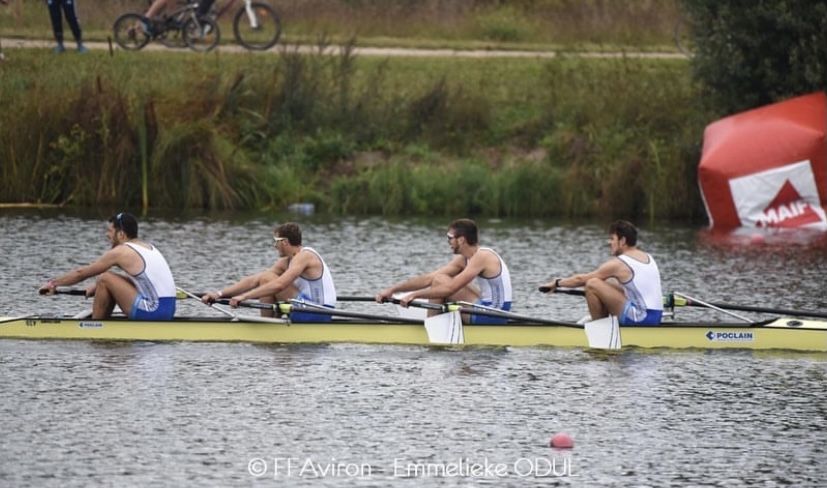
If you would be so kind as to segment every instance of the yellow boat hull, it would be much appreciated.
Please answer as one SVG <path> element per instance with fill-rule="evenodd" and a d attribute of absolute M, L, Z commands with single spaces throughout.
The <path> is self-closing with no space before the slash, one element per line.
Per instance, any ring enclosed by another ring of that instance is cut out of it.
<path fill-rule="evenodd" d="M 278 343 L 348 343 L 430 345 L 423 325 L 374 323 L 354 321 L 339 321 L 331 323 L 299 324 L 236 322 L 198 318 L 161 322 L 130 321 L 122 319 L 101 320 L 35 317 L 31 318 L 0 318 L 0 338 L 105 340 L 112 341 L 188 341 Z M 668 324 L 655 327 L 621 327 L 622 347 L 659 348 L 738 349 L 774 349 L 827 352 L 827 321 L 781 318 L 770 322 L 755 324 Z M 582 326 L 512 324 L 508 325 L 468 325 L 464 327 L 465 346 L 546 346 L 587 348 L 588 343 Z"/>

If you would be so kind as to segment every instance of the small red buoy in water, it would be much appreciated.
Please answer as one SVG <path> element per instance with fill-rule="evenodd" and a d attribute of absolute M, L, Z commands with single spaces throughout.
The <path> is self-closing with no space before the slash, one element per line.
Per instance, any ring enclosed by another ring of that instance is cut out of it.
<path fill-rule="evenodd" d="M 565 433 L 560 432 L 551 437 L 550 443 L 550 447 L 557 448 L 574 448 L 574 442 L 572 437 Z"/>

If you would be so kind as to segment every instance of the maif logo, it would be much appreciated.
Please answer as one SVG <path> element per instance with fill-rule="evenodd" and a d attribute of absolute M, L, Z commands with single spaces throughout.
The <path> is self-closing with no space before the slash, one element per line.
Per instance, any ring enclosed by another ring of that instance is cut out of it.
<path fill-rule="evenodd" d="M 735 205 L 742 225 L 749 227 L 782 227 L 787 228 L 811 226 L 827 228 L 827 218 L 821 204 L 810 161 L 806 160 L 800 162 L 732 179 L 729 183 Z"/>

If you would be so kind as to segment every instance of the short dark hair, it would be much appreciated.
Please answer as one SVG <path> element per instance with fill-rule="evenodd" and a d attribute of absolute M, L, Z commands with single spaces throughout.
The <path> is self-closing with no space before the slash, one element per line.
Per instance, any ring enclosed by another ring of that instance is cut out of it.
<path fill-rule="evenodd" d="M 636 246 L 637 242 L 638 230 L 633 224 L 625 220 L 617 220 L 610 225 L 609 229 L 610 235 L 615 235 L 619 238 L 625 238 L 627 246 Z"/>
<path fill-rule="evenodd" d="M 458 237 L 463 236 L 469 245 L 476 245 L 478 242 L 478 228 L 474 221 L 470 219 L 457 219 L 450 224 L 449 228 L 453 230 L 455 236 Z"/>
<path fill-rule="evenodd" d="M 297 246 L 302 244 L 302 234 L 299 224 L 292 222 L 288 222 L 278 226 L 274 229 L 274 233 L 279 237 L 287 238 L 287 240 L 290 245 Z"/>
<path fill-rule="evenodd" d="M 138 223 L 135 216 L 126 212 L 121 212 L 114 215 L 109 218 L 108 222 L 111 223 L 116 231 L 123 231 L 127 238 L 132 239 L 138 237 Z"/>

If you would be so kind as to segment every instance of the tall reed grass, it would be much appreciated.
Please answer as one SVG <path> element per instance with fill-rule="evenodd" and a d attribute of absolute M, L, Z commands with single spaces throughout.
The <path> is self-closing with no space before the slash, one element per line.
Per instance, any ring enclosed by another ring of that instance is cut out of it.
<path fill-rule="evenodd" d="M 417 44 L 421 45 L 448 44 L 526 45 L 644 47 L 673 48 L 672 33 L 679 16 L 678 0 L 511 0 L 507 2 L 492 0 L 273 0 L 273 4 L 282 16 L 286 40 L 313 42 L 318 35 L 325 33 L 340 41 L 356 36 L 367 44 Z M 0 9 L 0 36 L 51 38 L 51 31 L 46 8 L 42 0 L 14 0 L 9 8 Z M 87 38 L 103 40 L 111 33 L 111 26 L 119 14 L 129 11 L 145 11 L 147 0 L 85 0 L 77 3 L 82 26 Z M 231 39 L 230 15 L 226 15 L 222 25 L 225 40 Z"/>
<path fill-rule="evenodd" d="M 711 115 L 698 106 L 685 62 L 626 59 L 596 60 L 559 58 L 554 60 L 358 59 L 348 50 L 336 57 L 325 54 L 323 41 L 315 55 L 302 55 L 289 49 L 276 56 L 241 56 L 138 53 L 99 54 L 53 57 L 41 51 L 20 51 L 0 69 L 0 201 L 38 201 L 46 203 L 146 205 L 171 208 L 280 208 L 297 201 L 314 201 L 321 209 L 339 213 L 543 216 L 620 215 L 638 218 L 690 217 L 703 215 L 694 174 L 702 128 Z"/>

